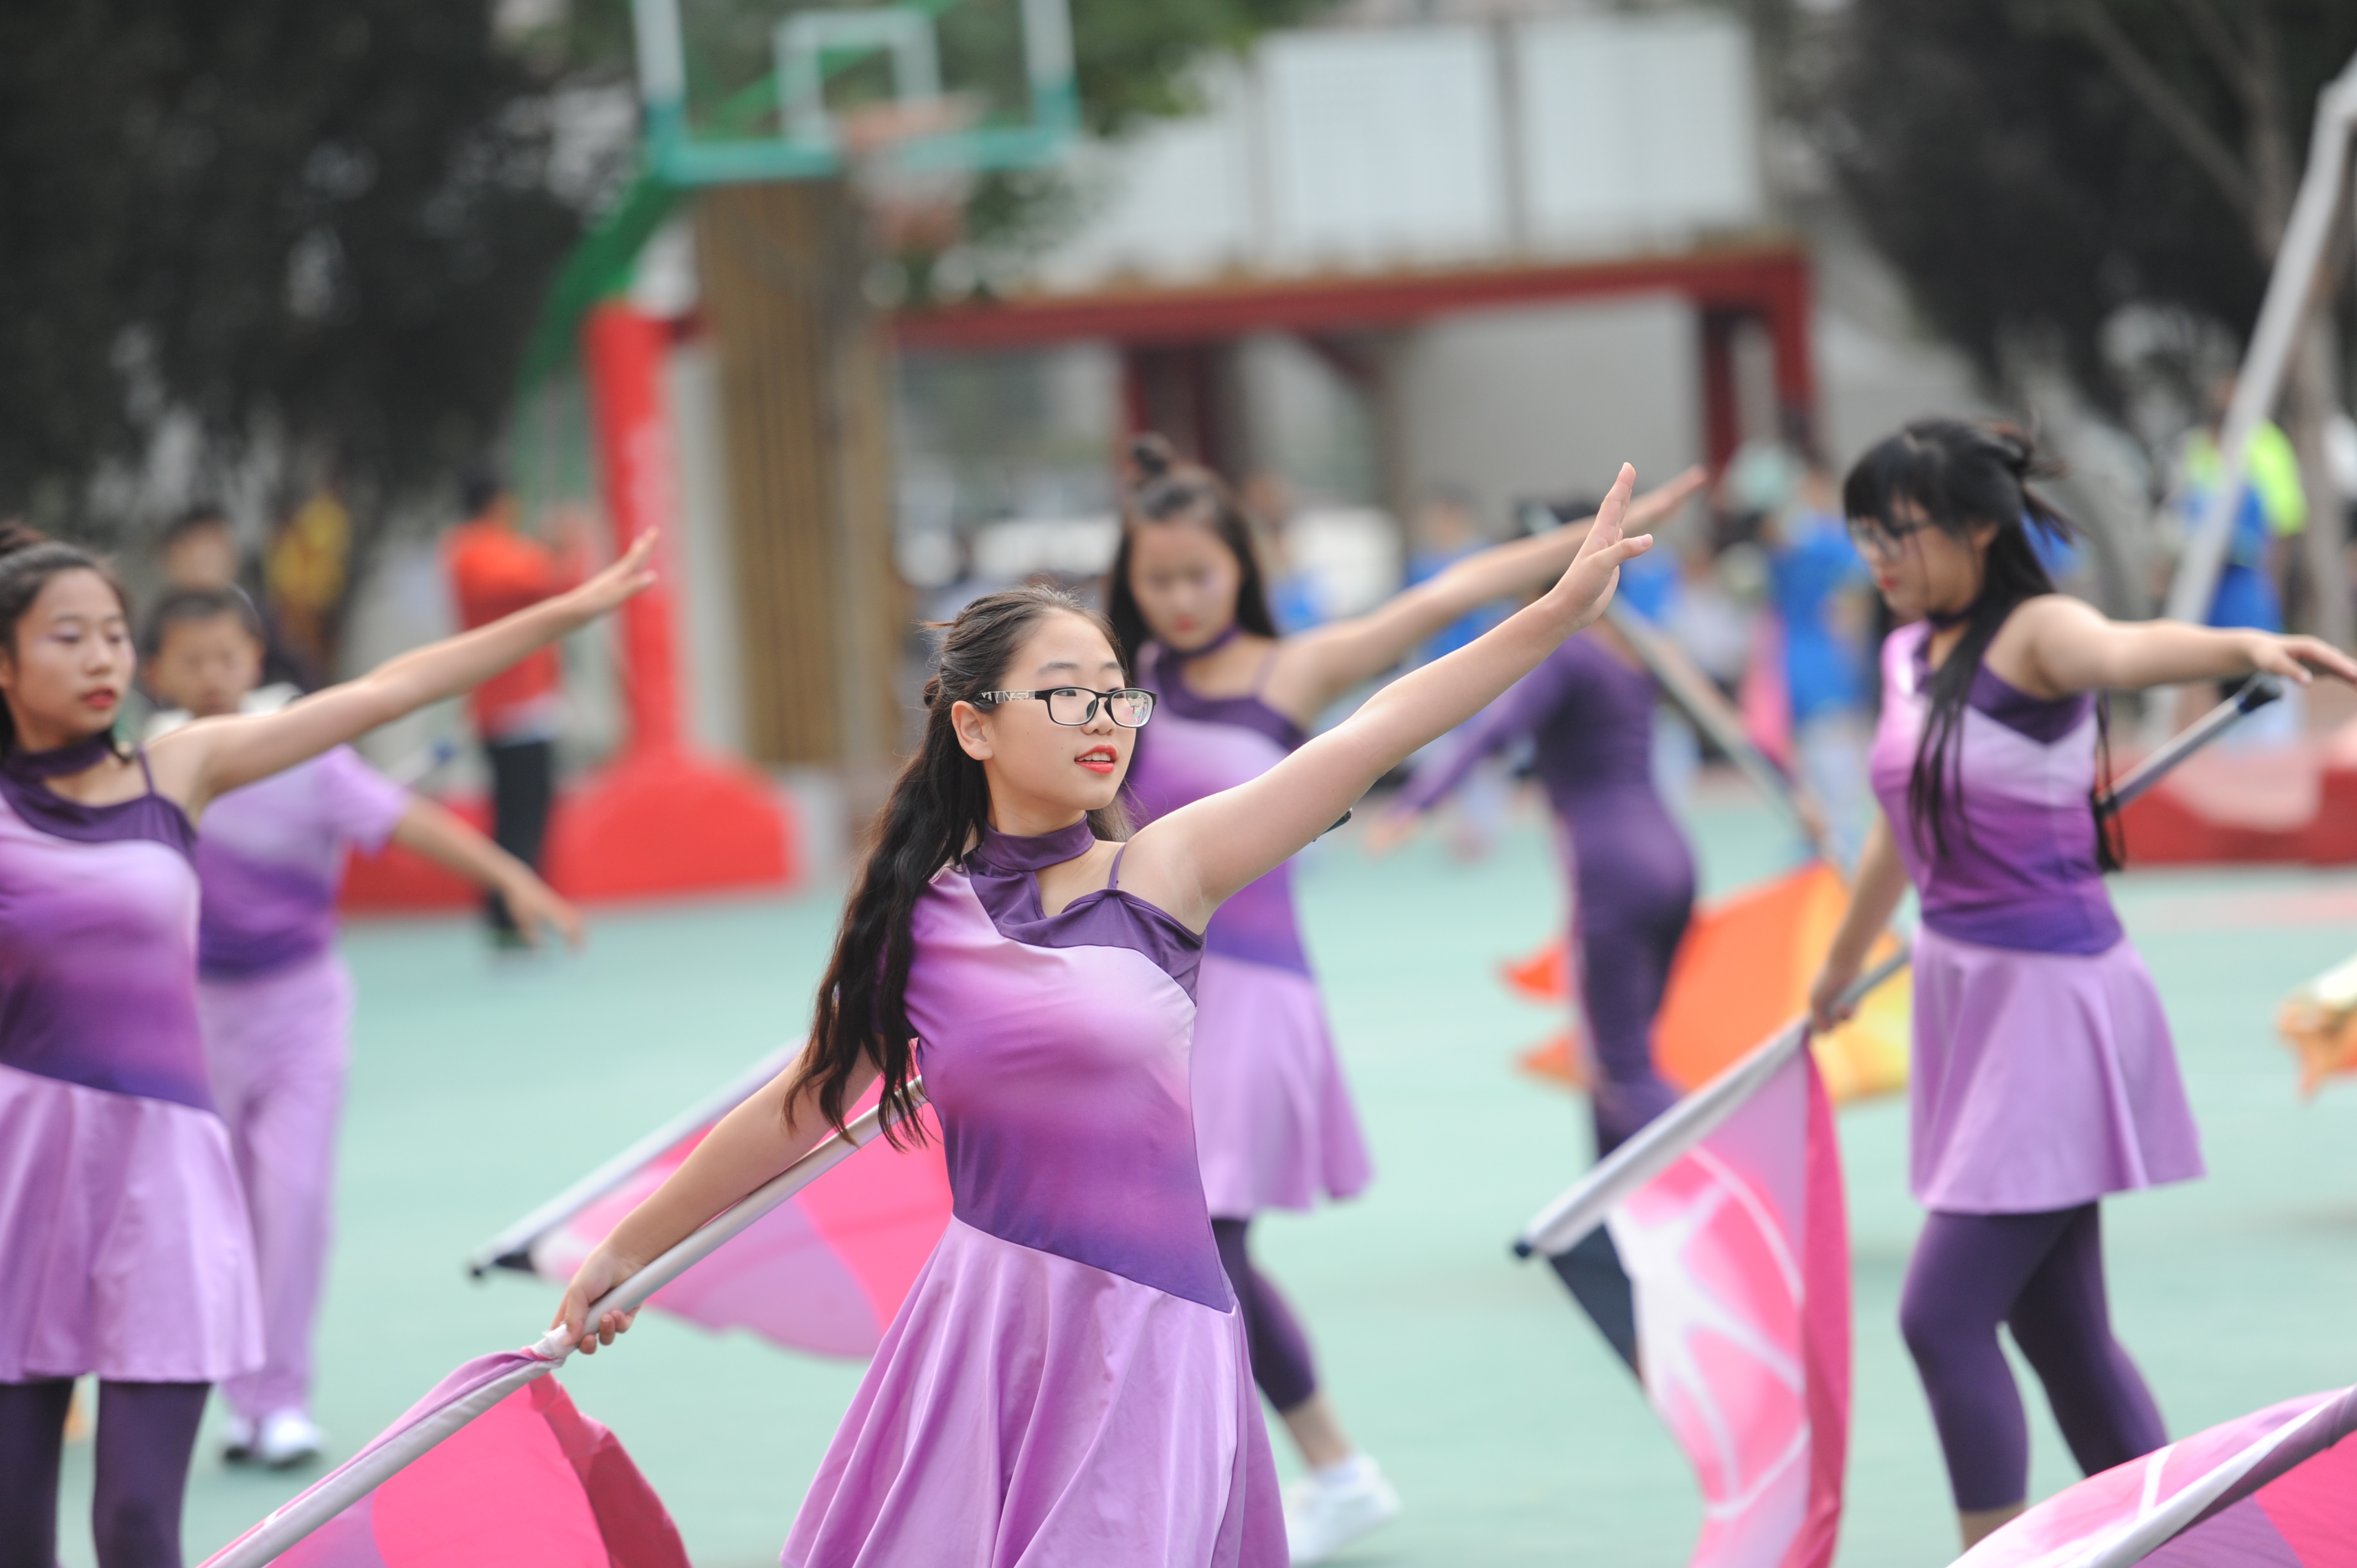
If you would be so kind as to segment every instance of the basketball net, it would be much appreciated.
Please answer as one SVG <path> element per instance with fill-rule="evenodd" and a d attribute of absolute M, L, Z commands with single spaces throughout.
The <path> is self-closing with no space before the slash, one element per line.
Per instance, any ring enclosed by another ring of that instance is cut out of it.
<path fill-rule="evenodd" d="M 971 169 L 927 166 L 903 154 L 911 143 L 963 130 L 976 116 L 975 107 L 960 94 L 865 105 L 837 113 L 836 127 L 851 187 L 869 217 L 877 248 L 885 256 L 940 255 L 963 239 L 965 206 L 974 182 Z"/>

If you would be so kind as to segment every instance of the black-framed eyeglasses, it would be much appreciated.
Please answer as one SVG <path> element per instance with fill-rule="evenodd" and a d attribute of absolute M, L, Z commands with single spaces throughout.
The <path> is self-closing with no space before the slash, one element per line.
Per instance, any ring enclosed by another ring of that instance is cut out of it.
<path fill-rule="evenodd" d="M 983 701 L 994 703 L 1017 700 L 1040 700 L 1046 703 L 1051 723 L 1076 727 L 1092 723 L 1102 704 L 1115 725 L 1134 729 L 1142 728 L 1149 720 L 1156 702 L 1155 693 L 1141 688 L 1123 688 L 1102 692 L 1071 686 L 1030 691 L 996 691 L 981 693 Z"/>
<path fill-rule="evenodd" d="M 1929 520 L 1918 518 L 1892 525 L 1877 519 L 1852 519 L 1847 521 L 1847 531 L 1854 546 L 1862 555 L 1896 554 L 1908 538 L 1932 525 Z"/>

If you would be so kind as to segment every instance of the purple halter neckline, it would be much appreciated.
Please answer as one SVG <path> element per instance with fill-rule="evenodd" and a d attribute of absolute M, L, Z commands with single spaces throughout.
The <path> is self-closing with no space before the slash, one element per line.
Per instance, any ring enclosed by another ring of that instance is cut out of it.
<path fill-rule="evenodd" d="M 40 751 L 13 748 L 0 758 L 0 769 L 27 783 L 81 773 L 111 757 L 119 757 L 111 730 L 103 730 L 60 747 Z"/>
<path fill-rule="evenodd" d="M 1064 827 L 1041 835 L 1013 835 L 1001 832 L 994 827 L 985 827 L 981 842 L 966 859 L 986 871 L 1001 875 L 1033 872 L 1069 862 L 1088 852 L 1097 840 L 1086 817 Z"/>
<path fill-rule="evenodd" d="M 1243 632 L 1240 623 L 1232 618 L 1226 628 L 1206 642 L 1195 648 L 1183 650 L 1165 647 L 1174 660 L 1181 663 L 1210 655 L 1229 644 Z"/>

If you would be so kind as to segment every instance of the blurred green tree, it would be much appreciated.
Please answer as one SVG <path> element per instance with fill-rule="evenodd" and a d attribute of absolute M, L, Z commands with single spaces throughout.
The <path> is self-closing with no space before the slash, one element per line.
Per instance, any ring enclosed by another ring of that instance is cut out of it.
<path fill-rule="evenodd" d="M 124 520 L 91 503 L 93 476 L 137 469 L 168 421 L 185 422 L 211 462 L 231 461 L 267 431 L 296 461 L 295 484 L 333 478 L 367 521 L 382 499 L 475 458 L 503 414 L 532 307 L 580 227 L 579 213 L 550 187 L 548 79 L 495 41 L 484 0 L 46 0 L 0 8 L 0 509 L 26 508 L 45 523 L 101 531 Z"/>
<path fill-rule="evenodd" d="M 1811 124 L 1867 234 L 1902 274 L 1930 321 L 2003 385 L 2025 354 L 2062 367 L 2096 404 L 2120 414 L 2129 392 L 2120 354 L 2106 351 L 2106 332 L 2132 306 L 2172 311 L 2179 322 L 2219 324 L 2238 343 L 2253 324 L 2304 166 L 2318 93 L 2357 53 L 2357 4 L 2343 0 L 1854 0 L 1824 24 L 1812 48 L 1795 50 L 1803 88 L 1786 98 Z M 2309 532 L 2309 570 L 2319 583 L 2336 580 L 2340 527 L 2324 434 L 2328 413 L 2343 396 L 2341 322 L 2321 309 L 2293 360 L 2284 413 L 2321 527 Z M 2348 609 L 2336 595 L 2319 602 L 2319 629 L 2345 639 Z M 2179 356 L 2173 370 L 2188 382 L 2204 373 L 2194 356 Z M 2181 384 L 2175 401 L 2197 411 L 2206 387 Z M 2141 368 L 2169 373 L 2168 359 Z"/>

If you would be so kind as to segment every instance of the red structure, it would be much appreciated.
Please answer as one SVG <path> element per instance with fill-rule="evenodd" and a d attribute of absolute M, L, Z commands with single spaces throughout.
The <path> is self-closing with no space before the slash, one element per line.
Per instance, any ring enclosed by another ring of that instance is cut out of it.
<path fill-rule="evenodd" d="M 552 885 L 573 898 L 595 901 L 730 889 L 784 888 L 799 876 L 786 799 L 754 770 L 691 750 L 683 734 L 673 592 L 666 565 L 663 577 L 619 613 L 628 739 L 619 757 L 562 795 L 551 822 L 545 871 Z M 591 313 L 583 332 L 602 484 L 618 553 L 647 530 L 667 529 L 657 560 L 669 563 L 676 546 L 677 470 L 662 374 L 672 338 L 672 326 L 610 301 Z M 384 911 L 461 908 L 476 896 L 454 877 L 396 848 L 355 860 L 343 901 L 348 908 Z M 479 824 L 484 813 L 460 806 Z"/>
<path fill-rule="evenodd" d="M 1132 428 L 1157 425 L 1188 435 L 1198 455 L 1217 465 L 1222 457 L 1217 348 L 1253 333 L 1277 332 L 1297 336 L 1354 384 L 1370 387 L 1381 371 L 1365 337 L 1473 310 L 1664 293 L 1684 296 L 1701 316 L 1706 446 L 1714 468 L 1731 456 L 1739 441 L 1732 347 L 1737 330 L 1749 320 L 1761 324 L 1772 347 L 1779 412 L 1806 429 L 1813 422 L 1816 386 L 1810 344 L 1811 271 L 1804 251 L 1781 244 L 1602 263 L 1523 265 L 1243 281 L 1178 288 L 1111 289 L 1085 295 L 1045 295 L 911 313 L 895 323 L 903 348 L 946 350 L 1003 349 L 1081 340 L 1111 341 L 1124 353 L 1125 411 Z"/>

